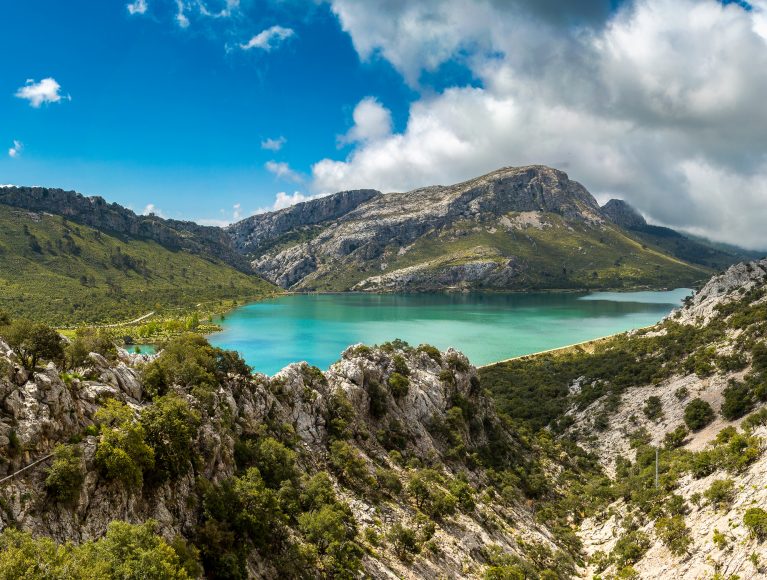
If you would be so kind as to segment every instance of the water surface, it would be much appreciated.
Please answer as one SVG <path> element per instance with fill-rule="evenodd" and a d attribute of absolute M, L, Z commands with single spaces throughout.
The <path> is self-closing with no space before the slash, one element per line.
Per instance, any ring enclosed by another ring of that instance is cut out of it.
<path fill-rule="evenodd" d="M 290 295 L 249 304 L 229 313 L 220 323 L 224 330 L 209 337 L 213 345 L 239 351 L 255 370 L 271 375 L 292 362 L 305 360 L 324 369 L 337 360 L 344 349 L 353 343 L 377 344 L 399 338 L 412 344 L 429 343 L 443 349 L 452 346 L 467 354 L 474 365 L 481 365 L 508 358 L 563 346 L 653 324 L 679 305 L 691 290 L 678 289 L 664 292 L 597 293 L 583 294 L 569 293 L 365 294 Z"/>

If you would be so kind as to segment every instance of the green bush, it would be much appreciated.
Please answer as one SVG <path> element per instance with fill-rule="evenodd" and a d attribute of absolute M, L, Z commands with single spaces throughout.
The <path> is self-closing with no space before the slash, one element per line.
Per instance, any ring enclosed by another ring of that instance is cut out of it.
<path fill-rule="evenodd" d="M 58 546 L 48 538 L 35 539 L 28 533 L 7 527 L 0 534 L 0 577 L 39 580 L 55 578 L 118 578 L 122 579 L 159 578 L 170 580 L 182 580 L 191 578 L 175 550 L 160 536 L 155 533 L 157 523 L 151 520 L 139 525 L 134 525 L 119 521 L 111 522 L 104 537 L 96 541 L 88 541 L 78 545 L 68 544 Z"/>
<path fill-rule="evenodd" d="M 372 480 L 368 468 L 367 463 L 361 453 L 354 447 L 347 442 L 338 440 L 333 442 L 330 449 L 330 460 L 340 479 L 349 485 L 358 489 L 363 489 L 370 486 Z"/>
<path fill-rule="evenodd" d="M 658 396 L 651 396 L 646 399 L 642 411 L 649 420 L 657 421 L 663 417 L 663 408 L 661 400 Z"/>
<path fill-rule="evenodd" d="M 679 515 L 669 517 L 663 517 L 656 520 L 655 525 L 656 533 L 665 545 L 674 555 L 679 556 L 686 554 L 689 547 L 692 542 L 689 530 L 685 524 L 683 516 Z"/>
<path fill-rule="evenodd" d="M 54 460 L 51 465 L 46 471 L 45 487 L 48 494 L 58 502 L 67 503 L 74 502 L 79 497 L 81 488 L 85 475 L 80 449 L 72 445 L 57 445 L 54 449 Z"/>
<path fill-rule="evenodd" d="M 724 400 L 720 409 L 721 414 L 725 419 L 732 420 L 738 419 L 752 409 L 753 403 L 750 390 L 746 384 L 731 381 L 729 385 L 723 390 Z"/>
<path fill-rule="evenodd" d="M 95 461 L 105 478 L 118 480 L 130 487 L 141 487 L 144 471 L 153 467 L 155 462 L 153 449 L 145 441 L 144 427 L 134 419 L 133 412 L 129 407 L 113 399 L 109 399 L 104 406 L 96 414 L 96 420 L 100 427 L 100 438 L 95 455 Z"/>
<path fill-rule="evenodd" d="M 38 362 L 42 359 L 61 364 L 64 359 L 64 341 L 57 331 L 43 324 L 39 324 L 26 320 L 19 319 L 1 329 L 2 335 L 8 345 L 18 357 L 23 366 L 29 370 L 35 369 Z"/>
<path fill-rule="evenodd" d="M 296 453 L 277 440 L 271 437 L 267 437 L 258 444 L 255 456 L 257 467 L 267 486 L 277 489 L 283 481 L 294 479 L 297 475 L 296 460 Z"/>
<path fill-rule="evenodd" d="M 763 508 L 747 508 L 743 518 L 743 522 L 751 535 L 760 542 L 767 539 L 767 513 Z"/>
<path fill-rule="evenodd" d="M 169 394 L 158 398 L 154 403 L 143 410 L 140 420 L 140 424 L 144 431 L 146 443 L 152 447 L 154 457 L 155 467 L 152 471 L 153 479 L 160 482 L 169 479 L 174 479 L 186 473 L 191 468 L 193 444 L 196 439 L 200 424 L 200 414 L 190 407 L 186 400 L 174 394 Z"/>
<path fill-rule="evenodd" d="M 441 353 L 437 348 L 431 345 L 425 344 L 421 344 L 416 350 L 424 353 L 437 363 L 441 364 L 442 360 Z"/>
<path fill-rule="evenodd" d="M 637 530 L 633 530 L 626 533 L 619 538 L 615 545 L 611 554 L 611 557 L 616 563 L 619 568 L 636 563 L 641 559 L 650 547 L 650 539 L 646 533 Z"/>
<path fill-rule="evenodd" d="M 686 405 L 684 415 L 684 420 L 687 426 L 693 431 L 697 431 L 703 428 L 712 422 L 714 418 L 714 413 L 709 403 L 706 402 L 701 399 L 697 398 Z"/>
<path fill-rule="evenodd" d="M 719 479 L 712 482 L 711 486 L 703 493 L 704 496 L 715 509 L 725 509 L 729 507 L 735 498 L 735 487 L 733 479 Z"/>
<path fill-rule="evenodd" d="M 117 350 L 113 342 L 106 333 L 90 328 L 86 328 L 77 330 L 75 337 L 66 348 L 66 360 L 68 368 L 72 369 L 78 367 L 86 365 L 88 361 L 88 356 L 91 352 L 99 354 L 109 360 L 114 360 L 117 355 Z"/>
<path fill-rule="evenodd" d="M 409 379 L 405 376 L 397 372 L 392 372 L 389 377 L 387 382 L 392 394 L 395 398 L 400 398 L 408 394 L 409 388 Z"/>
<path fill-rule="evenodd" d="M 406 527 L 399 523 L 395 523 L 390 529 L 386 536 L 388 541 L 392 546 L 395 553 L 400 559 L 407 561 L 420 552 L 421 548 L 417 532 L 411 528 Z"/>
<path fill-rule="evenodd" d="M 356 522 L 349 507 L 345 504 L 336 503 L 322 506 L 319 510 L 304 513 L 299 516 L 298 521 L 299 529 L 306 540 L 315 546 L 320 568 L 327 578 L 355 578 L 361 569 L 361 562 L 362 550 L 355 541 L 357 534 L 357 527 Z"/>
<path fill-rule="evenodd" d="M 675 449 L 681 447 L 689 433 L 688 429 L 684 425 L 680 425 L 672 431 L 667 433 L 664 437 L 664 447 L 667 449 Z"/>

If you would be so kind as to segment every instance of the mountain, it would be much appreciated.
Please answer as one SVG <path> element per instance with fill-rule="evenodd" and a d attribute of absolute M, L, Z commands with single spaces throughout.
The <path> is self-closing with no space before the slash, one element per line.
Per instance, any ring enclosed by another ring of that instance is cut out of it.
<path fill-rule="evenodd" d="M 179 223 L 168 224 L 158 218 L 143 219 L 117 206 L 105 206 L 100 202 L 69 196 L 65 199 L 77 201 L 73 206 L 42 203 L 43 197 L 24 198 L 26 206 L 46 207 L 38 211 L 0 204 L 0 310 L 57 325 L 115 322 L 133 319 L 151 312 L 189 312 L 202 302 L 216 304 L 225 299 L 251 299 L 274 293 L 275 287 L 251 272 L 244 260 L 224 260 L 214 256 L 217 252 L 225 253 L 229 240 L 217 230 L 211 231 L 192 224 L 186 230 L 174 229 Z M 0 189 L 0 199 L 21 205 L 22 198 L 1 197 L 8 192 Z M 72 217 L 53 215 L 52 211 L 60 211 Z M 96 209 L 91 213 L 84 210 L 91 204 Z M 97 224 L 99 228 L 87 226 L 87 222 Z"/>
<path fill-rule="evenodd" d="M 254 269 L 270 281 L 290 290 L 344 291 L 349 290 L 382 291 L 457 288 L 482 288 L 519 290 L 542 289 L 689 286 L 708 277 L 713 269 L 677 258 L 659 246 L 645 244 L 627 228 L 612 221 L 610 211 L 600 207 L 588 191 L 561 171 L 541 166 L 502 169 L 475 179 L 451 186 L 434 186 L 403 193 L 346 192 L 307 202 L 293 208 L 244 220 L 227 228 L 237 247 L 250 255 Z"/>
<path fill-rule="evenodd" d="M 33 211 L 54 214 L 112 235 L 152 241 L 172 251 L 182 250 L 228 263 L 243 272 L 251 273 L 249 265 L 234 248 L 231 240 L 221 228 L 199 225 L 193 222 L 164 219 L 154 215 L 139 215 L 115 203 L 109 203 L 99 196 L 87 197 L 75 192 L 52 188 L 4 186 L 0 190 L 0 204 Z"/>
<path fill-rule="evenodd" d="M 612 199 L 602 207 L 602 211 L 616 224 L 628 231 L 631 235 L 645 244 L 658 250 L 690 263 L 718 270 L 722 270 L 736 262 L 757 259 L 764 256 L 764 252 L 749 251 L 735 246 L 713 243 L 708 240 L 683 234 L 669 228 L 648 224 L 642 215 L 626 202 L 622 200 Z"/>
<path fill-rule="evenodd" d="M 656 326 L 579 347 L 502 363 L 480 369 L 481 384 L 494 392 L 502 411 L 534 428 L 545 427 L 556 438 L 576 444 L 598 460 L 610 479 L 593 480 L 572 510 L 590 512 L 576 530 L 587 558 L 579 577 L 648 578 L 764 578 L 765 541 L 767 534 L 767 493 L 763 484 L 767 475 L 767 457 L 764 445 L 767 423 L 767 260 L 737 264 L 712 279 L 682 307 Z"/>

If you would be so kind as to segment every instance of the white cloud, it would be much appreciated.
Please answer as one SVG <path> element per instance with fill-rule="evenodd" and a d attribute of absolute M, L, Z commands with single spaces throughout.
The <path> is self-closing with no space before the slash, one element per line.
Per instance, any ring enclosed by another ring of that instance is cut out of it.
<path fill-rule="evenodd" d="M 152 203 L 148 203 L 144 208 L 141 215 L 154 215 L 160 217 L 164 217 L 163 212 Z"/>
<path fill-rule="evenodd" d="M 236 203 L 233 207 L 233 221 L 238 221 L 242 218 L 241 205 L 240 203 Z"/>
<path fill-rule="evenodd" d="M 203 0 L 198 0 L 197 4 L 201 15 L 216 18 L 226 18 L 231 16 L 240 8 L 240 0 L 226 0 L 225 6 L 219 12 L 211 11 Z"/>
<path fill-rule="evenodd" d="M 288 163 L 272 161 L 268 161 L 265 165 L 266 169 L 277 177 L 283 179 L 297 183 L 303 182 L 303 177 L 297 172 L 291 169 Z"/>
<path fill-rule="evenodd" d="M 148 8 L 147 0 L 134 0 L 136 1 L 127 4 L 126 6 L 128 11 L 132 16 L 137 14 L 142 15 L 147 12 Z"/>
<path fill-rule="evenodd" d="M 284 145 L 287 141 L 285 137 L 281 136 L 275 139 L 269 137 L 261 142 L 261 148 L 267 150 L 273 151 L 277 151 L 281 150 Z"/>
<path fill-rule="evenodd" d="M 185 28 L 189 27 L 190 23 L 189 19 L 186 15 L 185 11 L 186 7 L 184 0 L 176 0 L 177 7 L 177 11 L 175 19 L 180 28 Z"/>
<path fill-rule="evenodd" d="M 23 87 L 19 88 L 15 94 L 16 97 L 28 100 L 31 106 L 38 109 L 42 104 L 59 102 L 64 98 L 71 100 L 70 96 L 64 97 L 60 94 L 61 85 L 54 79 L 49 77 L 43 79 L 39 82 L 36 82 L 32 79 L 28 79 Z"/>
<path fill-rule="evenodd" d="M 391 134 L 392 126 L 391 112 L 387 109 L 374 97 L 366 97 L 358 103 L 353 112 L 353 118 L 354 124 L 350 130 L 338 140 L 342 143 L 367 142 L 387 137 Z"/>
<path fill-rule="evenodd" d="M 9 148 L 8 153 L 9 157 L 14 158 L 18 158 L 21 154 L 22 149 L 23 151 L 23 143 L 17 140 L 13 140 L 13 147 Z"/>
<path fill-rule="evenodd" d="M 259 208 L 253 213 L 258 214 L 281 210 L 299 203 L 325 196 L 324 194 L 312 195 L 306 195 L 296 190 L 293 194 L 288 194 L 285 192 L 278 192 L 275 196 L 274 202 L 272 206 Z"/>
<path fill-rule="evenodd" d="M 240 44 L 240 49 L 247 50 L 257 48 L 268 52 L 277 47 L 285 41 L 296 34 L 292 29 L 276 25 L 262 31 L 253 37 L 246 43 Z"/>
<path fill-rule="evenodd" d="M 763 34 L 767 2 L 754 2 L 752 11 L 713 0 L 633 0 L 609 17 L 573 29 L 528 10 L 510 9 L 523 1 L 478 0 L 470 5 L 459 0 L 426 0 L 416 3 L 393 0 L 382 10 L 372 10 L 350 0 L 333 0 L 333 8 L 362 58 L 384 57 L 416 86 L 423 71 L 434 70 L 449 59 L 459 59 L 481 83 L 481 87 L 450 87 L 440 92 L 427 91 L 411 105 L 405 130 L 392 134 L 390 115 L 380 104 L 371 101 L 355 110 L 354 124 L 344 138 L 357 144 L 345 159 L 321 159 L 312 168 L 312 190 L 327 192 L 366 186 L 386 191 L 406 190 L 425 185 L 457 182 L 503 166 L 543 163 L 564 169 L 600 197 L 623 197 L 655 221 L 747 246 L 767 249 L 767 190 L 760 184 L 767 183 L 767 109 L 762 105 L 767 89 L 767 42 Z"/>

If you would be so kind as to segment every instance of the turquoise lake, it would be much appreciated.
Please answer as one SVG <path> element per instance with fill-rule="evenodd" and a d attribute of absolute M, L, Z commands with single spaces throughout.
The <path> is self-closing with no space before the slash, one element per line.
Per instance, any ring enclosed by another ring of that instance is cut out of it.
<path fill-rule="evenodd" d="M 398 338 L 415 345 L 429 343 L 443 349 L 451 346 L 466 353 L 474 365 L 482 365 L 508 358 L 563 346 L 653 324 L 677 307 L 691 291 L 686 288 L 663 292 L 531 293 L 503 294 L 498 293 L 362 294 L 291 295 L 246 305 L 228 314 L 220 323 L 224 330 L 209 337 L 210 343 L 223 348 L 237 350 L 256 371 L 272 375 L 291 362 L 305 361 L 324 369 L 337 360 L 344 349 L 354 343 L 378 344 Z"/>

